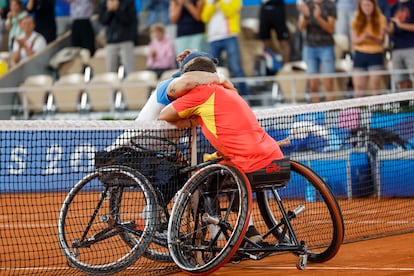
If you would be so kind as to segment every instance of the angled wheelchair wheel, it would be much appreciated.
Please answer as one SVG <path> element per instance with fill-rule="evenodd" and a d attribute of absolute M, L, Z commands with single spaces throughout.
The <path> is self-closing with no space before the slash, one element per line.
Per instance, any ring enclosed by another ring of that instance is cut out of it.
<path fill-rule="evenodd" d="M 146 178 L 131 168 L 123 166 L 108 166 L 100 168 L 96 171 L 86 176 L 75 185 L 68 194 L 61 209 L 58 222 L 58 232 L 59 242 L 63 252 L 67 259 L 69 264 L 88 274 L 105 274 L 119 272 L 134 263 L 145 251 L 150 243 L 156 228 L 157 218 L 157 203 L 153 191 Z"/>
<path fill-rule="evenodd" d="M 228 262 L 242 242 L 248 225 L 252 202 L 250 185 L 244 174 L 232 167 L 226 165 L 214 164 L 201 169 L 190 178 L 181 191 L 171 213 L 168 230 L 168 246 L 172 257 L 176 264 L 184 271 L 188 273 L 203 275 L 211 273 Z"/>
<path fill-rule="evenodd" d="M 344 235 L 344 226 L 342 214 L 339 205 L 330 188 L 316 173 L 306 166 L 298 162 L 291 160 L 291 178 L 284 189 L 279 189 L 278 192 L 285 210 L 290 216 L 289 220 L 292 226 L 294 236 L 287 230 L 286 225 L 283 221 L 280 208 L 277 201 L 277 196 L 270 190 L 265 190 L 257 191 L 257 201 L 262 216 L 268 228 L 272 229 L 272 233 L 277 242 L 291 244 L 295 242 L 300 244 L 303 240 L 307 248 L 306 258 L 310 262 L 321 263 L 329 260 L 335 256 L 339 249 L 343 241 Z M 297 256 L 303 254 L 296 252 Z"/>
<path fill-rule="evenodd" d="M 167 237 L 168 219 L 165 212 L 161 210 L 161 205 L 160 207 L 159 202 L 157 199 L 157 209 L 156 214 L 158 215 L 158 219 L 155 223 L 155 230 L 150 243 L 148 244 L 147 249 L 143 252 L 142 256 L 148 259 L 158 262 L 163 262 L 167 263 L 174 262 L 169 252 L 167 244 Z M 123 239 L 132 249 L 136 244 L 136 239 L 128 233 L 122 233 L 120 234 Z M 116 206 L 121 206 L 122 197 L 113 196 L 111 199 L 111 206 L 115 207 L 110 210 L 116 210 Z M 136 225 L 134 234 L 140 236 L 144 233 L 145 224 L 141 223 Z M 145 210 L 142 210 L 141 217 L 145 217 L 147 212 L 146 208 Z"/>

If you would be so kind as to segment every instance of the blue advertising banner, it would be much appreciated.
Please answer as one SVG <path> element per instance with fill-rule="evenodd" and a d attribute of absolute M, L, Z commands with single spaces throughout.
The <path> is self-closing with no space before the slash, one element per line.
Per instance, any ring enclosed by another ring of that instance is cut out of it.
<path fill-rule="evenodd" d="M 111 144 L 123 131 L 76 131 L 64 130 L 34 131 L 0 131 L 1 147 L 0 156 L 1 160 L 0 177 L 0 193 L 9 192 L 29 192 L 52 191 L 67 191 L 85 175 L 95 170 L 94 157 L 95 152 L 102 149 Z"/>

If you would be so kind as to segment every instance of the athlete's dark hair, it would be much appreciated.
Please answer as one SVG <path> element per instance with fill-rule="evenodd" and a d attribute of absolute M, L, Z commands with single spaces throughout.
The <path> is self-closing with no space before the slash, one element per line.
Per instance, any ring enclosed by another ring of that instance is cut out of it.
<path fill-rule="evenodd" d="M 216 68 L 217 60 L 215 59 L 211 59 L 207 57 L 198 57 L 193 59 L 185 65 L 182 71 L 182 73 L 193 71 L 202 71 L 214 73 L 216 72 Z"/>

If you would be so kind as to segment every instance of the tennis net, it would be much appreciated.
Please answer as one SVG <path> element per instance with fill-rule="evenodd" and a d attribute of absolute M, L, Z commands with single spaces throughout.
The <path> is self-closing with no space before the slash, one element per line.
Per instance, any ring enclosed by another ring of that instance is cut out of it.
<path fill-rule="evenodd" d="M 285 154 L 309 166 L 327 182 L 339 201 L 344 217 L 346 242 L 412 231 L 414 227 L 412 204 L 414 189 L 413 167 L 414 161 L 414 91 L 394 94 L 315 104 L 282 107 L 255 111 L 262 126 L 275 140 L 290 139 L 290 145 L 281 148 Z M 68 263 L 60 247 L 58 235 L 58 220 L 64 200 L 73 186 L 88 175 L 96 171 L 96 167 L 107 164 L 120 164 L 134 166 L 134 162 L 125 159 L 97 158 L 98 152 L 113 152 L 121 148 L 147 144 L 150 142 L 138 142 L 132 137 L 163 137 L 178 144 L 173 153 L 189 164 L 200 163 L 203 153 L 215 151 L 198 130 L 178 130 L 162 122 L 148 124 L 131 121 L 2 121 L 0 126 L 1 144 L 0 158 L 1 162 L 0 175 L 0 275 L 24 275 L 35 274 L 48 275 L 83 274 Z M 160 275 L 176 272 L 177 268 L 173 263 L 141 257 L 121 275 Z M 168 189 L 160 189 L 164 197 L 170 199 L 179 187 L 171 187 L 171 182 L 166 181 Z M 89 207 L 88 198 L 83 197 L 75 211 L 82 218 L 82 212 Z M 131 198 L 131 214 L 141 212 L 143 207 Z M 67 219 L 66 223 L 80 223 L 75 214 L 73 220 Z M 153 177 L 151 181 L 162 178 L 147 172 L 145 176 Z M 313 196 L 304 192 L 304 196 L 311 202 Z M 102 187 L 91 187 L 89 195 Z M 118 245 L 110 244 L 115 255 Z M 165 167 L 158 163 L 157 167 L 161 172 Z M 128 244 L 125 239 L 117 242 L 123 245 Z"/>

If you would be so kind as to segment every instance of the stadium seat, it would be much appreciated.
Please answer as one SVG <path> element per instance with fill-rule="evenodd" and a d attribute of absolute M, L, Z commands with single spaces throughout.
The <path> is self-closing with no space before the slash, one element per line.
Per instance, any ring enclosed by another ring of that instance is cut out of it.
<path fill-rule="evenodd" d="M 149 50 L 149 49 L 148 45 L 139 45 L 141 46 L 136 46 L 134 49 L 134 53 L 136 66 L 136 70 L 138 71 L 142 70 L 146 70 L 146 63 Z"/>
<path fill-rule="evenodd" d="M 51 88 L 53 84 L 53 79 L 50 75 L 44 74 L 40 74 L 38 75 L 34 75 L 27 77 L 23 83 L 19 86 L 18 91 L 19 97 L 24 108 L 27 104 L 27 111 L 30 113 L 42 113 L 48 110 L 48 108 L 53 108 L 49 105 L 51 104 L 49 96 L 53 95 L 51 92 Z"/>
<path fill-rule="evenodd" d="M 349 39 L 347 35 L 339 34 L 334 34 L 335 48 L 334 46 L 335 52 L 335 54 L 337 59 L 341 59 L 345 57 L 345 55 L 350 53 L 351 52 L 350 43 Z"/>
<path fill-rule="evenodd" d="M 164 71 L 161 75 L 159 79 L 159 81 L 165 80 L 171 78 L 173 74 L 177 72 L 180 69 L 169 69 L 171 70 Z"/>
<path fill-rule="evenodd" d="M 254 61 L 256 56 L 263 54 L 263 42 L 257 38 L 258 29 L 259 23 L 257 18 L 244 18 L 241 23 L 242 30 L 239 36 L 240 52 L 240 56 L 245 75 L 248 76 L 253 76 L 254 66 Z M 222 58 L 225 60 L 225 57 Z"/>
<path fill-rule="evenodd" d="M 99 74 L 107 72 L 106 61 L 106 52 L 105 48 L 98 48 L 95 53 L 93 57 L 92 56 L 88 64 L 92 67 L 93 73 L 94 74 Z"/>
<path fill-rule="evenodd" d="M 148 70 L 140 70 L 131 73 L 127 75 L 126 79 L 121 83 L 121 89 L 124 99 L 124 101 L 128 110 L 138 110 L 142 108 L 146 102 L 152 90 L 155 88 L 157 80 L 157 75 L 155 72 Z"/>
<path fill-rule="evenodd" d="M 259 31 L 259 19 L 255 17 L 249 17 L 241 20 L 241 27 L 244 29 L 250 30 L 253 34 L 257 34 Z"/>
<path fill-rule="evenodd" d="M 227 67 L 219 66 L 217 68 L 217 73 L 219 73 L 223 75 L 224 77 L 229 78 L 230 78 L 230 73 Z"/>
<path fill-rule="evenodd" d="M 116 91 L 120 89 L 120 81 L 117 73 L 111 72 L 107 72 L 105 73 L 95 74 L 91 80 L 86 87 L 86 91 L 88 96 L 88 100 L 91 107 L 92 111 L 99 112 L 103 112 L 112 111 L 114 100 L 114 95 Z"/>
<path fill-rule="evenodd" d="M 60 79 L 55 82 L 53 88 L 53 92 L 58 112 L 74 112 L 78 111 L 77 106 L 79 102 L 80 96 L 81 91 L 84 91 L 86 84 L 84 75 L 80 73 L 71 73 L 73 74 L 64 75 L 60 77 Z"/>
<path fill-rule="evenodd" d="M 90 53 L 88 49 L 76 47 L 65 47 L 58 52 L 50 59 L 49 66 L 57 70 L 60 76 L 75 73 L 81 73 L 86 65 L 88 65 L 90 61 Z"/>
<path fill-rule="evenodd" d="M 346 97 L 347 95 L 348 85 L 351 78 L 350 76 L 341 76 L 335 78 L 334 83 L 335 90 L 337 94 L 336 100 L 337 99 L 347 98 Z M 348 74 L 352 73 L 353 65 L 353 61 L 349 58 L 343 58 L 341 59 L 336 59 L 336 65 L 335 63 L 336 71 L 337 73 Z"/>
<path fill-rule="evenodd" d="M 285 63 L 281 70 L 278 72 L 277 76 L 282 78 L 278 80 L 279 86 L 283 94 L 285 100 L 289 102 L 306 102 L 306 89 L 307 85 L 306 72 L 306 64 L 302 61 L 295 61 L 291 62 Z"/>
<path fill-rule="evenodd" d="M 92 68 L 94 74 L 98 74 L 102 73 L 107 72 L 106 57 L 106 48 L 98 48 L 92 58 L 90 58 L 89 64 Z M 134 49 L 134 54 L 135 58 L 136 68 L 137 71 L 146 69 L 146 63 L 148 52 L 148 47 L 147 45 L 144 45 L 140 46 L 136 46 Z"/>

